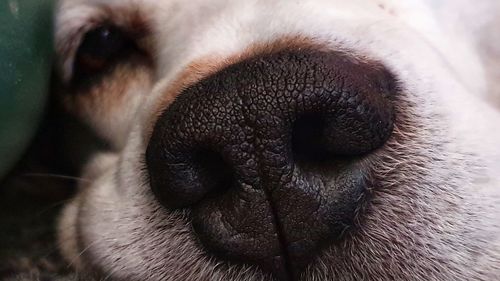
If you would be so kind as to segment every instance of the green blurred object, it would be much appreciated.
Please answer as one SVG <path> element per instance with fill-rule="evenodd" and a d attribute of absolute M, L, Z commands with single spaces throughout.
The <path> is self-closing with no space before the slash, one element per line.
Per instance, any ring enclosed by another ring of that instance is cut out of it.
<path fill-rule="evenodd" d="M 29 143 L 37 128 L 46 102 L 51 63 L 52 45 L 52 0 L 2 0 L 0 4 L 0 179 L 6 174 L 19 159 Z"/>

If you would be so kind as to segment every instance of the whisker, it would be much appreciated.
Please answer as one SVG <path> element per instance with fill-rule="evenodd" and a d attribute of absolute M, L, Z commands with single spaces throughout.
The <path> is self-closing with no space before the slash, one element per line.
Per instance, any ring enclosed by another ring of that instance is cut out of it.
<path fill-rule="evenodd" d="M 59 174 L 43 173 L 25 173 L 21 175 L 27 177 L 38 177 L 53 178 L 65 180 L 70 180 L 79 182 L 83 182 L 88 183 L 93 182 L 89 179 L 87 179 L 79 177 L 64 175 Z"/>
<path fill-rule="evenodd" d="M 103 241 L 106 238 L 100 238 L 95 240 L 88 245 L 77 255 L 73 258 L 71 260 L 68 264 L 67 267 L 68 269 L 71 268 L 78 258 L 80 257 L 88 250 L 94 245 L 99 242 Z"/>

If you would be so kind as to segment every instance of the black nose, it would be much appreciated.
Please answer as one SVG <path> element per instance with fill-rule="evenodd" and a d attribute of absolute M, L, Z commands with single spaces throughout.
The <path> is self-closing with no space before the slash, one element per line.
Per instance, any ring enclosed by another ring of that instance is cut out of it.
<path fill-rule="evenodd" d="M 393 113 L 391 98 L 395 90 L 393 77 L 381 66 L 375 63 L 357 60 L 341 53 L 310 50 L 286 50 L 252 58 L 230 66 L 184 90 L 170 107 L 164 111 L 156 124 L 147 149 L 146 158 L 152 191 L 167 209 L 189 208 L 194 229 L 207 252 L 232 262 L 254 264 L 282 278 L 299 274 L 324 247 L 337 240 L 352 223 L 361 197 L 367 188 L 370 168 L 365 159 L 368 154 L 383 145 L 391 134 L 393 126 Z"/>

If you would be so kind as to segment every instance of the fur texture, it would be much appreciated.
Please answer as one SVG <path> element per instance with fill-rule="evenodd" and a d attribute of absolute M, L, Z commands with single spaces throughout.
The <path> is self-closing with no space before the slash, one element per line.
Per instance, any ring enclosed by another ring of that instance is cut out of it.
<path fill-rule="evenodd" d="M 97 152 L 82 176 L 93 181 L 81 185 L 78 193 L 62 214 L 58 230 L 62 253 L 79 270 L 99 271 L 106 277 L 128 280 L 267 280 L 272 278 L 255 268 L 225 263 L 210 257 L 199 246 L 185 212 L 170 212 L 161 207 L 150 191 L 144 165 L 144 153 L 159 104 L 166 107 L 179 91 L 173 91 L 184 77 L 199 77 L 205 74 L 185 72 L 212 69 L 202 66 L 208 59 L 220 61 L 216 65 L 227 64 L 253 46 L 275 43 L 286 38 L 305 38 L 321 46 L 381 62 L 395 74 L 400 83 L 401 93 L 396 102 L 396 128 L 388 143 L 370 159 L 376 168 L 370 199 L 360 215 L 357 227 L 340 243 L 330 246 L 302 276 L 304 280 L 497 280 L 500 272 L 500 113 L 494 106 L 499 89 L 496 81 L 499 49 L 493 20 L 500 10 L 494 0 L 489 0 L 480 5 L 473 1 L 363 0 L 346 1 L 336 0 L 287 1 L 283 0 L 195 0 L 191 1 L 117 0 L 62 0 L 59 6 L 56 24 L 56 43 L 59 59 L 61 84 L 58 91 L 68 108 L 111 144 L 112 150 Z M 76 50 L 86 31 L 104 22 L 111 22 L 127 31 L 145 25 L 136 43 L 148 55 L 120 63 L 113 71 L 79 94 L 71 84 Z M 478 13 L 487 19 L 476 21 Z"/>

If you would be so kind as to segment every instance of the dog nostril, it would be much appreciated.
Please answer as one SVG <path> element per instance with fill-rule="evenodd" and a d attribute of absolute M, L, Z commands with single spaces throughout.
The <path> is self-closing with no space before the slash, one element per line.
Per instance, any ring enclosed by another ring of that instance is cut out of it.
<path fill-rule="evenodd" d="M 292 152 L 296 161 L 301 162 L 322 162 L 327 160 L 332 156 L 328 149 L 327 145 L 324 141 L 324 135 L 326 127 L 326 121 L 324 117 L 319 114 L 312 113 L 310 114 L 305 114 L 297 118 L 297 119 L 294 123 L 292 130 Z"/>
<path fill-rule="evenodd" d="M 193 206 L 203 199 L 210 197 L 215 197 L 231 187 L 234 183 L 234 174 L 232 169 L 223 158 L 221 154 L 211 149 L 199 148 L 195 147 L 187 152 L 176 152 L 183 157 L 165 161 L 165 159 L 157 157 L 157 153 L 148 153 L 147 159 L 151 185 L 158 199 L 167 206 L 171 208 L 184 208 Z M 155 148 L 150 146 L 149 151 L 159 151 Z"/>
<path fill-rule="evenodd" d="M 210 149 L 201 149 L 194 153 L 193 164 L 199 172 L 199 180 L 204 191 L 203 198 L 211 197 L 215 197 L 230 188 L 234 183 L 234 173 L 231 167 L 223 158 L 221 154 Z"/>

